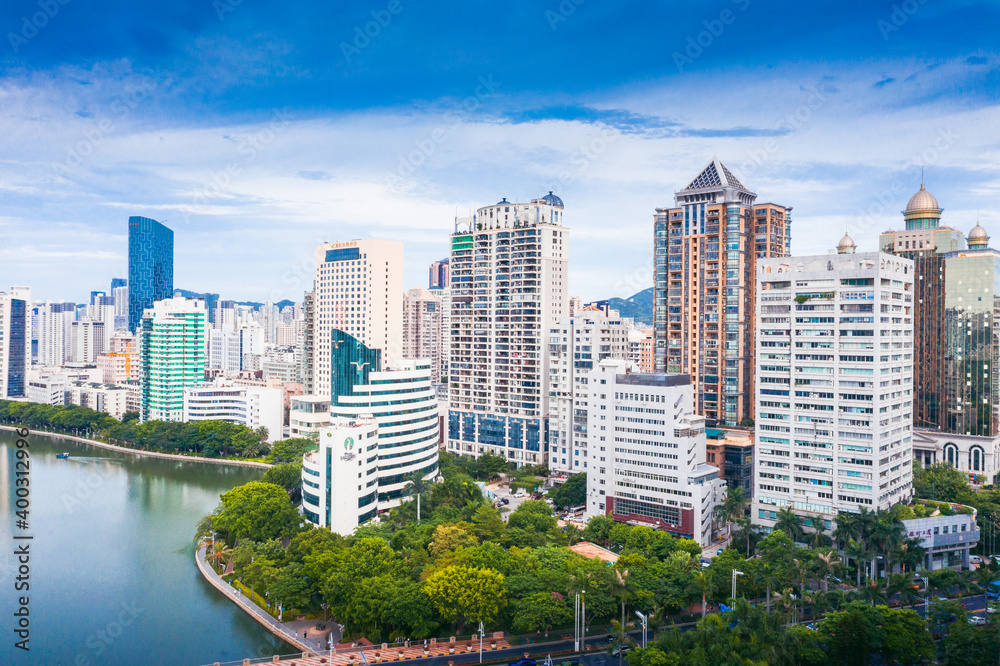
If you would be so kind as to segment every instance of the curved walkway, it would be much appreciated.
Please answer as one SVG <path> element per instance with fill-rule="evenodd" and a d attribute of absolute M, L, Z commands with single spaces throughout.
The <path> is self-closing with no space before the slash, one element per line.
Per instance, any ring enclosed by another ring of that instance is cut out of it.
<path fill-rule="evenodd" d="M 248 467 L 271 468 L 271 464 L 260 462 L 229 459 L 220 459 L 147 451 L 111 444 L 96 440 L 65 434 L 29 428 L 30 436 L 39 435 L 57 438 L 62 438 L 89 444 L 96 447 L 144 456 L 204 463 L 222 464 Z M 16 431 L 23 428 L 10 426 L 0 425 L 0 430 Z"/>
<path fill-rule="evenodd" d="M 268 613 L 242 595 L 236 593 L 230 585 L 222 579 L 206 561 L 205 554 L 208 546 L 200 546 L 195 553 L 195 558 L 199 569 L 208 582 L 225 595 L 253 618 L 274 634 L 286 642 L 307 654 L 315 654 L 315 649 L 304 643 L 301 638 L 290 631 Z"/>

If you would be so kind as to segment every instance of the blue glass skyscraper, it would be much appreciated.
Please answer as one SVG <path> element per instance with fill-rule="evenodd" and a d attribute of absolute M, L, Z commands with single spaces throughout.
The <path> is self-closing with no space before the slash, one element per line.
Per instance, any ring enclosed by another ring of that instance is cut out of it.
<path fill-rule="evenodd" d="M 144 310 L 151 307 L 155 301 L 173 297 L 173 231 L 154 219 L 131 215 L 128 222 L 129 231 L 128 326 L 131 331 L 137 331 Z"/>

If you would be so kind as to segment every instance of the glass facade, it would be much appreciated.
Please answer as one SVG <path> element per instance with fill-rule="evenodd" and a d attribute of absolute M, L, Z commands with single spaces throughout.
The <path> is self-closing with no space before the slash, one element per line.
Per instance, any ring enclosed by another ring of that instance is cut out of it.
<path fill-rule="evenodd" d="M 129 238 L 129 256 L 128 297 L 129 301 L 128 320 L 129 331 L 137 332 L 144 310 L 151 307 L 155 301 L 171 298 L 173 294 L 173 231 L 159 222 L 146 217 L 132 216 L 128 220 Z"/>
<path fill-rule="evenodd" d="M 30 364 L 26 358 L 27 348 L 26 335 L 27 305 L 24 300 L 12 298 L 8 301 L 10 310 L 9 323 L 9 329 L 7 335 L 7 352 L 8 356 L 6 386 L 6 397 L 26 397 L 26 368 Z"/>
<path fill-rule="evenodd" d="M 333 329 L 331 335 L 331 405 L 342 406 L 346 404 L 341 398 L 355 396 L 355 387 L 368 384 L 369 373 L 381 371 L 381 350 L 370 348 L 354 337 L 338 329 Z"/>

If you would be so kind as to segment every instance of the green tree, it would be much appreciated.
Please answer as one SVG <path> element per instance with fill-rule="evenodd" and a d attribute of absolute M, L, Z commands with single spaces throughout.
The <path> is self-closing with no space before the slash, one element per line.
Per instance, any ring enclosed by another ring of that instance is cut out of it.
<path fill-rule="evenodd" d="M 278 603 L 282 605 L 287 609 L 304 609 L 309 602 L 312 589 L 304 575 L 302 563 L 294 562 L 279 569 L 270 588 L 271 597 Z"/>
<path fill-rule="evenodd" d="M 297 503 L 301 498 L 302 476 L 302 464 L 300 460 L 299 462 L 282 463 L 268 469 L 261 478 L 262 483 L 270 483 L 280 486 L 288 491 L 290 498 L 293 503 Z"/>
<path fill-rule="evenodd" d="M 551 628 L 571 623 L 572 614 L 563 596 L 555 592 L 540 592 L 521 599 L 512 605 L 513 615 L 513 630 L 519 633 L 530 633 L 536 631 L 544 631 L 547 637 Z"/>
<path fill-rule="evenodd" d="M 478 545 L 476 538 L 458 526 L 440 525 L 434 531 L 433 540 L 428 545 L 428 551 L 431 557 L 436 560 L 452 554 L 456 551 L 466 547 Z"/>
<path fill-rule="evenodd" d="M 223 507 L 213 520 L 213 529 L 226 534 L 230 542 L 244 538 L 260 541 L 286 536 L 292 536 L 301 520 L 299 515 L 290 502 L 287 492 L 279 486 L 273 484 L 260 482 L 251 482 L 226 492 L 221 497 Z"/>
<path fill-rule="evenodd" d="M 317 444 L 313 441 L 306 438 L 288 438 L 290 439 L 280 440 L 274 442 L 267 457 L 267 461 L 273 464 L 298 462 L 300 463 L 305 453 L 317 449 Z"/>
<path fill-rule="evenodd" d="M 565 507 L 584 505 L 586 501 L 587 489 L 587 473 L 579 473 L 571 476 L 562 484 L 559 487 L 549 491 L 549 496 L 553 501 L 556 506 Z"/>
<path fill-rule="evenodd" d="M 424 591 L 434 608 L 444 617 L 457 623 L 459 634 L 468 621 L 482 622 L 486 625 L 494 625 L 506 609 L 507 601 L 503 575 L 491 569 L 481 569 L 452 565 L 430 576 L 425 582 Z"/>
<path fill-rule="evenodd" d="M 956 469 L 947 463 L 938 463 L 923 467 L 915 460 L 913 483 L 915 494 L 918 498 L 965 504 L 973 504 L 974 496 L 969 486 L 965 473 Z"/>
<path fill-rule="evenodd" d="M 503 539 L 505 527 L 499 511 L 488 503 L 483 503 L 478 508 L 472 519 L 472 532 L 483 542 L 499 542 Z"/>

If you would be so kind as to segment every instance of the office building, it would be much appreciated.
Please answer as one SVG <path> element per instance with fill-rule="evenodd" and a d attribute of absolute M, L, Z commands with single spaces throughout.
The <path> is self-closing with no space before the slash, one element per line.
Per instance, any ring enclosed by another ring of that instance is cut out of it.
<path fill-rule="evenodd" d="M 429 270 L 429 289 L 436 290 L 449 288 L 449 259 L 445 258 L 431 263 Z"/>
<path fill-rule="evenodd" d="M 28 377 L 26 398 L 29 402 L 57 406 L 65 405 L 65 394 L 68 381 L 66 375 L 46 372 L 31 372 Z"/>
<path fill-rule="evenodd" d="M 756 300 L 756 397 L 759 407 L 755 424 L 755 485 L 752 521 L 769 531 L 782 507 L 791 507 L 812 530 L 830 531 L 839 512 L 877 511 L 908 500 L 912 497 L 913 313 L 914 276 L 913 261 L 879 252 L 855 253 L 854 243 L 846 234 L 838 246 L 838 254 L 769 259 L 758 262 Z"/>
<path fill-rule="evenodd" d="M 30 303 L 9 293 L 0 292 L 0 398 L 5 399 L 26 397 L 27 389 L 27 371 L 30 364 L 29 352 L 30 348 L 29 317 Z"/>
<path fill-rule="evenodd" d="M 432 365 L 432 382 L 436 384 L 441 383 L 441 360 L 446 340 L 446 332 L 442 327 L 443 312 L 441 297 L 422 288 L 415 288 L 407 291 L 403 298 L 403 317 L 402 354 L 403 358 L 421 358 L 430 360 Z"/>
<path fill-rule="evenodd" d="M 935 571 L 945 568 L 953 568 L 959 571 L 968 571 L 970 564 L 969 554 L 978 544 L 980 537 L 980 529 L 977 523 L 978 512 L 975 508 L 955 503 L 943 503 L 918 499 L 914 499 L 910 508 L 917 510 L 924 508 L 924 516 L 902 519 L 904 537 L 920 539 L 920 545 L 924 550 L 924 559 L 919 569 Z M 940 506 L 947 504 L 947 511 L 941 511 Z M 913 511 L 906 511 L 903 515 L 910 515 Z"/>
<path fill-rule="evenodd" d="M 639 366 L 640 372 L 647 373 L 654 372 L 655 365 L 654 358 L 654 346 L 653 333 L 652 329 L 644 329 L 632 328 L 629 333 L 629 360 Z"/>
<path fill-rule="evenodd" d="M 565 318 L 556 326 L 550 327 L 548 338 L 549 375 L 548 380 L 549 408 L 549 452 L 548 463 L 551 470 L 562 473 L 588 472 L 593 460 L 593 443 L 588 436 L 588 380 L 590 372 L 601 361 L 608 358 L 627 360 L 629 328 L 613 310 L 610 316 L 595 308 L 581 308 L 574 316 Z"/>
<path fill-rule="evenodd" d="M 184 389 L 204 382 L 206 313 L 204 301 L 181 298 L 172 298 L 157 302 L 143 314 L 139 336 L 140 359 L 139 372 L 142 394 L 140 404 L 140 417 L 143 422 L 148 420 L 181 421 L 183 417 Z"/>
<path fill-rule="evenodd" d="M 399 360 L 392 366 L 384 365 L 382 350 L 369 347 L 349 334 L 334 329 L 333 340 L 331 397 L 329 408 L 332 423 L 319 431 L 319 451 L 306 455 L 303 467 L 303 512 L 310 522 L 347 534 L 379 513 L 399 505 L 404 497 L 408 478 L 415 473 L 429 480 L 438 476 L 438 408 L 431 382 L 431 366 L 427 360 Z"/>
<path fill-rule="evenodd" d="M 240 371 L 242 362 L 240 342 L 240 336 L 234 332 L 230 332 L 213 328 L 208 331 L 208 347 L 206 367 L 210 369 L 219 369 L 226 373 L 236 373 Z"/>
<path fill-rule="evenodd" d="M 131 216 L 128 221 L 129 238 L 128 313 L 128 329 L 136 333 L 145 311 L 153 306 L 154 302 L 165 299 L 170 299 L 173 295 L 173 231 L 159 222 L 145 217 Z"/>
<path fill-rule="evenodd" d="M 706 464 L 705 418 L 693 413 L 694 391 L 690 378 L 685 375 L 635 372 L 636 366 L 625 360 L 606 359 L 590 372 L 588 379 L 589 405 L 588 426 L 593 454 L 587 477 L 587 517 L 604 516 L 634 525 L 645 525 L 696 541 L 704 547 L 710 545 L 714 536 L 714 510 L 724 497 L 724 485 L 716 468 Z"/>
<path fill-rule="evenodd" d="M 77 380 L 68 382 L 65 387 L 65 404 L 77 405 L 106 413 L 115 418 L 120 420 L 128 410 L 128 389 L 124 386 Z"/>
<path fill-rule="evenodd" d="M 683 189 L 675 193 L 675 207 L 655 209 L 654 358 L 656 371 L 689 374 L 695 387 L 695 410 L 711 422 L 733 426 L 754 417 L 752 352 L 754 336 L 753 326 L 754 276 L 760 259 L 785 256 L 789 250 L 791 226 L 790 207 L 769 203 L 756 203 L 757 195 L 746 188 L 722 163 L 714 159 Z"/>
<path fill-rule="evenodd" d="M 307 437 L 319 433 L 320 429 L 330 425 L 332 420 L 330 413 L 330 398 L 306 394 L 290 397 L 289 425 L 290 437 Z"/>
<path fill-rule="evenodd" d="M 283 438 L 284 407 L 284 398 L 282 389 L 278 388 L 238 385 L 231 380 L 217 379 L 214 382 L 185 387 L 183 391 L 183 422 L 215 420 L 244 425 L 254 430 L 262 427 L 267 429 L 268 435 L 267 440 L 273 442 Z"/>
<path fill-rule="evenodd" d="M 403 290 L 403 243 L 395 241 L 365 239 L 335 243 L 324 243 L 317 246 L 313 309 L 312 376 L 306 379 L 315 395 L 330 396 L 331 370 L 331 343 L 333 332 L 337 330 L 347 333 L 367 346 L 382 350 L 386 357 L 396 359 L 402 356 L 402 311 L 399 300 Z"/>
<path fill-rule="evenodd" d="M 503 201 L 479 209 L 473 217 L 456 220 L 450 259 L 451 300 L 448 450 L 473 457 L 488 452 L 499 454 L 520 465 L 546 462 L 549 407 L 547 394 L 548 360 L 544 333 L 568 315 L 569 230 L 563 224 L 563 201 L 551 193 L 525 203 Z"/>

